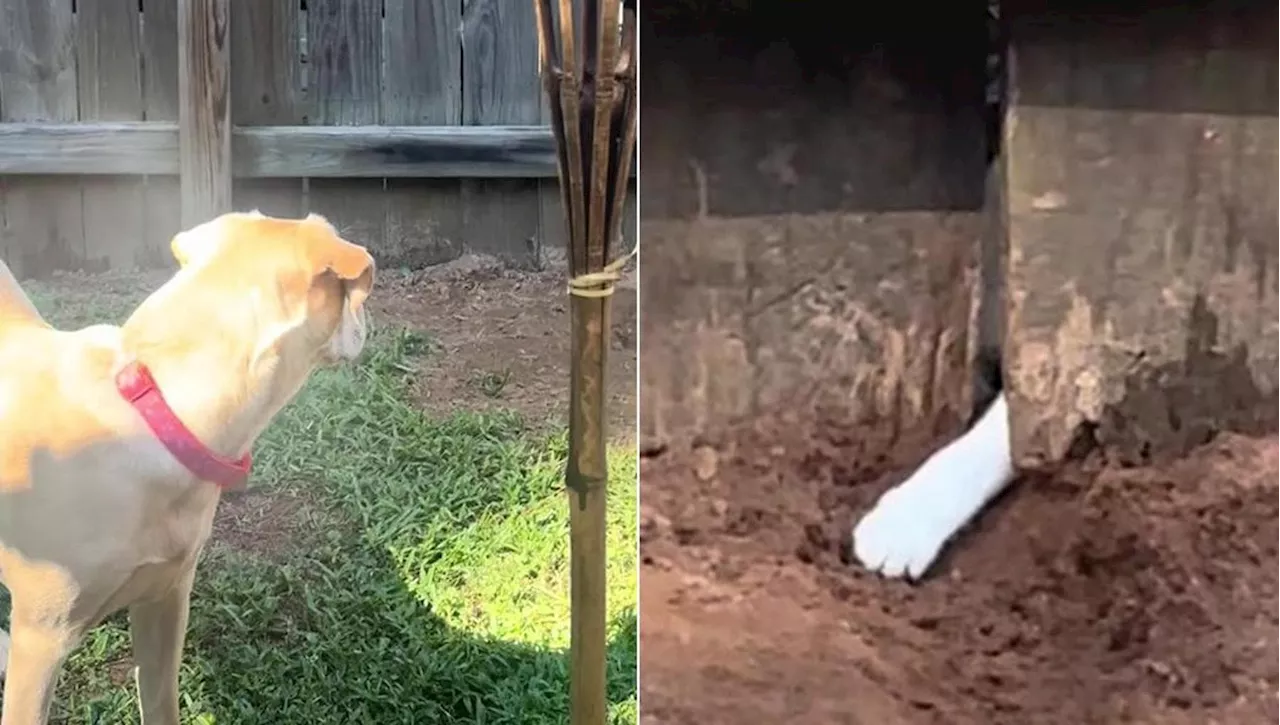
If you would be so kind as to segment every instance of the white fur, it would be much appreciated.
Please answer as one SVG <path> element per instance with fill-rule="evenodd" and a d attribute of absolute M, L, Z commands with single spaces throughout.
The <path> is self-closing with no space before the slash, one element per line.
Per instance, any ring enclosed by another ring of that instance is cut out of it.
<path fill-rule="evenodd" d="M 864 566 L 887 577 L 917 579 L 925 573 L 936 559 L 945 543 L 979 513 L 1013 478 L 1007 399 L 1002 392 L 970 430 L 928 458 L 907 480 L 884 493 L 869 512 L 858 522 L 853 532 L 854 554 Z"/>
<path fill-rule="evenodd" d="M 0 629 L 0 679 L 2 679 L 7 668 L 7 664 L 9 648 L 9 634 L 5 631 Z"/>
<path fill-rule="evenodd" d="M 329 354 L 334 359 L 342 361 L 354 360 L 362 351 L 366 341 L 367 333 L 367 318 L 363 306 L 354 311 L 349 303 L 343 305 L 342 319 L 329 342 Z"/>

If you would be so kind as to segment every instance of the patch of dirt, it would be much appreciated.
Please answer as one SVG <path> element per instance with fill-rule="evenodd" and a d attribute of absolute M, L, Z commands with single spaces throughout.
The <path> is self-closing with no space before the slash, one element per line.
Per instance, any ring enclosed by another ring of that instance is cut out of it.
<path fill-rule="evenodd" d="M 377 320 L 406 326 L 429 335 L 436 349 L 426 360 L 415 394 L 423 408 L 437 415 L 460 411 L 517 410 L 535 424 L 563 424 L 567 419 L 570 355 L 570 314 L 563 260 L 548 260 L 545 271 L 515 270 L 496 259 L 473 255 L 415 272 L 381 271 L 370 304 Z M 616 440 L 635 440 L 636 419 L 636 288 L 633 271 L 618 284 L 613 300 L 607 383 L 609 435 Z"/>
<path fill-rule="evenodd" d="M 901 443 L 882 456 L 866 430 L 784 420 L 764 422 L 688 452 L 669 451 L 642 461 L 644 496 L 641 517 L 642 722 L 648 725 L 791 723 L 882 725 L 1120 725 L 1259 725 L 1277 720 L 1277 439 L 1225 436 L 1180 460 L 1149 468 L 1118 470 L 1093 462 L 1075 464 L 1056 475 L 1026 476 L 957 542 L 919 585 L 878 579 L 848 561 L 849 536 L 854 522 L 888 486 L 901 480 L 933 448 L 924 441 Z"/>
<path fill-rule="evenodd" d="M 131 656 L 124 656 L 107 663 L 107 675 L 110 682 L 117 687 L 126 687 L 132 685 L 135 680 L 134 671 L 136 664 Z"/>
<path fill-rule="evenodd" d="M 300 540 L 299 531 L 322 529 L 312 519 L 317 515 L 314 508 L 303 498 L 287 493 L 268 493 L 251 486 L 247 489 L 224 494 L 221 498 L 214 522 L 211 541 L 271 560 L 282 560 L 306 543 Z"/>

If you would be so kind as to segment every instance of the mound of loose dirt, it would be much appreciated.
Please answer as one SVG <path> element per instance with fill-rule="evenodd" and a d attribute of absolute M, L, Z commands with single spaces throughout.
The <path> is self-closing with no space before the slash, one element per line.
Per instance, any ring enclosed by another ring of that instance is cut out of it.
<path fill-rule="evenodd" d="M 848 534 L 857 516 L 924 457 L 927 446 L 897 446 L 912 452 L 876 457 L 866 451 L 862 431 L 780 422 L 758 427 L 688 453 L 663 453 L 642 463 L 642 711 L 645 724 L 834 723 L 873 725 L 1055 724 L 1249 725 L 1277 720 L 1277 440 L 1224 437 L 1182 460 L 1151 469 L 1117 470 L 1086 462 L 1052 477 L 1025 478 L 957 542 L 921 585 L 877 579 L 848 562 Z"/>
<path fill-rule="evenodd" d="M 427 359 L 414 394 L 425 409 L 439 415 L 460 411 L 516 410 L 536 425 L 561 426 L 567 421 L 570 351 L 570 313 L 562 254 L 548 260 L 546 268 L 539 271 L 515 269 L 498 259 L 471 254 L 448 263 L 411 272 L 382 271 L 371 301 L 376 321 L 406 326 L 429 335 L 435 349 Z M 611 347 L 608 355 L 607 406 L 611 439 L 635 440 L 636 320 L 636 287 L 633 273 L 629 273 L 613 298 Z"/>

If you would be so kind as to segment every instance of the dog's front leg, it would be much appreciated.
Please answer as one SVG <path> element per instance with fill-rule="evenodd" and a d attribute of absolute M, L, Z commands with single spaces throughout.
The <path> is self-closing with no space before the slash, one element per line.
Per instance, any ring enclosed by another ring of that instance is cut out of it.
<path fill-rule="evenodd" d="M 62 624 L 50 625 L 38 619 L 28 619 L 15 607 L 11 624 L 8 661 L 4 684 L 3 712 L 0 716 L 0 725 L 44 725 L 47 721 L 59 673 L 66 656 L 76 644 L 77 635 Z"/>
<path fill-rule="evenodd" d="M 131 636 L 137 670 L 137 684 L 143 725 L 179 725 L 178 677 L 188 620 L 190 596 L 195 569 L 194 561 L 168 593 L 156 599 L 141 601 L 130 607 L 130 620 Z"/>

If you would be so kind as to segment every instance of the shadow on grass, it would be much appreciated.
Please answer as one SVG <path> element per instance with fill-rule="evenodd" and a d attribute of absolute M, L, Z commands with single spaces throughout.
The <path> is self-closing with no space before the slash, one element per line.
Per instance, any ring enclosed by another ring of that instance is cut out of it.
<path fill-rule="evenodd" d="M 299 567 L 243 559 L 223 549 L 211 552 L 197 590 L 183 675 L 184 721 L 198 723 L 557 723 L 568 721 L 567 660 L 563 650 L 480 637 L 453 627 L 405 589 L 390 558 L 378 551 L 327 548 Z M 633 613 L 614 618 L 609 646 L 611 723 L 635 722 L 636 619 Z M 69 702 L 66 722 L 134 723 L 132 683 L 123 683 L 123 690 Z M 359 569 L 358 580 L 327 581 L 330 572 Z M 122 629 L 112 628 L 117 651 L 128 648 Z"/>
<path fill-rule="evenodd" d="M 259 441 L 251 493 L 223 501 L 219 520 L 253 502 L 264 506 L 240 522 L 244 537 L 220 528 L 199 566 L 181 680 L 183 723 L 227 725 L 266 723 L 423 723 L 561 724 L 568 721 L 568 500 L 562 491 L 565 438 L 535 436 L 513 415 L 461 415 L 435 421 L 407 402 L 407 382 L 430 363 L 425 340 L 402 330 L 377 333 L 358 365 L 319 372 Z M 635 451 L 611 451 L 608 690 L 611 723 L 636 724 Z M 119 613 L 90 634 L 69 660 L 58 691 L 54 723 L 138 723 L 125 616 Z M 76 308 L 49 315 L 55 325 Z"/>
<path fill-rule="evenodd" d="M 563 649 L 504 641 L 456 629 L 406 589 L 389 556 L 372 548 L 324 544 L 296 563 L 278 563 L 215 545 L 203 562 L 195 595 L 182 676 L 183 722 L 205 725 L 269 723 L 565 723 L 569 715 L 567 655 Z M 125 620 L 119 615 L 97 631 L 73 658 L 60 686 L 54 722 L 119 724 L 137 722 Z M 636 619 L 634 611 L 615 617 L 610 624 L 608 697 L 611 723 L 636 723 Z"/>

